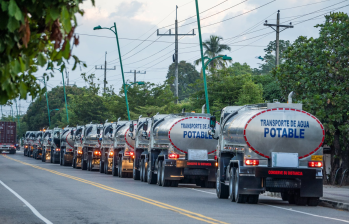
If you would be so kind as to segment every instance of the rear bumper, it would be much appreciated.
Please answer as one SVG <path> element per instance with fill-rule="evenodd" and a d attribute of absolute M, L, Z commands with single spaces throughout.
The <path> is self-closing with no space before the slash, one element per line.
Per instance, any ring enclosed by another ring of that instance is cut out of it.
<path fill-rule="evenodd" d="M 0 151 L 10 151 L 8 152 L 16 150 L 16 148 L 10 147 L 0 147 Z"/>

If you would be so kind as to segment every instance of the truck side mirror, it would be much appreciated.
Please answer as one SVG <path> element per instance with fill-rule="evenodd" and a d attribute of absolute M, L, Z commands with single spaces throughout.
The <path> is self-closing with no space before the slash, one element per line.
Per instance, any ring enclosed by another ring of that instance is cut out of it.
<path fill-rule="evenodd" d="M 97 134 L 100 134 L 100 130 L 101 129 L 97 128 Z"/>
<path fill-rule="evenodd" d="M 110 135 L 111 134 L 113 133 L 113 129 L 111 127 L 109 130 Z"/>
<path fill-rule="evenodd" d="M 216 117 L 215 116 L 211 116 L 210 119 L 210 127 L 213 129 L 215 129 L 216 123 Z"/>
<path fill-rule="evenodd" d="M 25 137 L 25 134 L 23 134 L 23 137 Z"/>
<path fill-rule="evenodd" d="M 148 127 L 148 122 L 146 121 L 143 125 L 143 130 L 146 131 L 147 131 Z"/>
<path fill-rule="evenodd" d="M 132 122 L 129 127 L 129 131 L 132 132 L 134 131 L 134 126 Z"/>
<path fill-rule="evenodd" d="M 74 130 L 71 130 L 71 136 L 73 136 L 74 132 Z"/>

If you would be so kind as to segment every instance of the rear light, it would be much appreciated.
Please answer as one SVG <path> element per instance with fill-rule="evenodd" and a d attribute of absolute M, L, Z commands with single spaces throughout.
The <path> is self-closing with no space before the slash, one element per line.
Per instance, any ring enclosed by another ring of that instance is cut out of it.
<path fill-rule="evenodd" d="M 134 152 L 130 152 L 129 155 L 132 156 L 134 155 Z"/>
<path fill-rule="evenodd" d="M 245 160 L 245 165 L 253 165 L 254 166 L 259 165 L 259 160 L 254 160 L 249 159 Z"/>
<path fill-rule="evenodd" d="M 179 158 L 179 154 L 172 153 L 167 156 L 171 159 L 178 159 Z"/>
<path fill-rule="evenodd" d="M 323 163 L 321 162 L 317 162 L 309 161 L 308 163 L 308 167 L 322 167 L 323 165 Z"/>
<path fill-rule="evenodd" d="M 215 166 L 218 167 L 218 163 L 216 161 Z"/>
<path fill-rule="evenodd" d="M 56 151 L 60 151 L 60 148 L 56 148 Z"/>
<path fill-rule="evenodd" d="M 82 150 L 78 150 L 77 154 L 78 152 L 78 154 L 82 154 Z"/>
<path fill-rule="evenodd" d="M 112 150 L 110 153 L 110 156 L 113 156 L 114 152 Z"/>
<path fill-rule="evenodd" d="M 99 151 L 95 151 L 94 154 L 97 155 L 101 155 L 101 152 Z"/>
<path fill-rule="evenodd" d="M 215 154 L 214 159 L 215 160 L 217 160 L 217 156 Z"/>
<path fill-rule="evenodd" d="M 25 148 L 28 148 L 28 146 L 25 146 Z"/>

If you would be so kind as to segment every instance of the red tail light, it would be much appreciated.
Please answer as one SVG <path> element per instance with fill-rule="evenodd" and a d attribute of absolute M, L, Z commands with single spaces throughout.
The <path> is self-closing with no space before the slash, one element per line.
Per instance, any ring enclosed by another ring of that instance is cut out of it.
<path fill-rule="evenodd" d="M 323 163 L 321 162 L 317 162 L 309 161 L 308 163 L 308 167 L 322 167 L 323 165 Z"/>
<path fill-rule="evenodd" d="M 178 159 L 179 158 L 179 154 L 172 153 L 167 156 L 171 159 Z"/>
<path fill-rule="evenodd" d="M 108 154 L 111 156 L 113 156 L 114 152 L 112 151 Z"/>
<path fill-rule="evenodd" d="M 215 160 L 217 160 L 217 156 L 215 154 L 214 159 Z"/>
<path fill-rule="evenodd" d="M 78 150 L 77 154 L 78 152 L 78 154 L 82 154 L 82 150 Z"/>
<path fill-rule="evenodd" d="M 129 155 L 132 156 L 134 155 L 134 152 L 130 152 Z"/>
<path fill-rule="evenodd" d="M 97 155 L 101 155 L 101 152 L 99 151 L 95 151 L 94 154 Z"/>
<path fill-rule="evenodd" d="M 254 160 L 249 159 L 245 160 L 245 165 L 253 165 L 254 166 L 259 165 L 259 160 Z"/>
<path fill-rule="evenodd" d="M 60 148 L 56 148 L 56 151 L 60 151 Z"/>

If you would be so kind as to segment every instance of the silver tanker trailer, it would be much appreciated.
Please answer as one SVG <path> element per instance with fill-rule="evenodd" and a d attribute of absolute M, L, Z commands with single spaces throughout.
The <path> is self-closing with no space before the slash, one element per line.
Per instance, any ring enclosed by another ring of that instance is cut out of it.
<path fill-rule="evenodd" d="M 60 128 L 57 127 L 53 129 L 53 137 L 50 139 L 53 139 L 53 141 L 51 141 L 52 147 L 51 145 L 50 162 L 53 163 L 58 163 L 60 162 L 60 158 L 61 136 L 63 130 Z"/>
<path fill-rule="evenodd" d="M 147 175 L 147 181 L 150 185 L 156 183 L 160 186 L 170 186 L 177 187 L 179 183 L 194 183 L 202 187 L 215 187 L 215 179 L 216 166 L 214 158 L 217 144 L 215 137 L 208 135 L 210 114 L 200 113 L 180 113 L 182 114 L 158 115 L 153 117 L 150 133 L 150 144 L 148 150 L 146 165 Z"/>
<path fill-rule="evenodd" d="M 42 156 L 42 162 L 50 162 L 51 148 L 51 138 L 53 134 L 53 130 L 49 130 L 49 129 L 44 131 L 43 141 Z"/>
<path fill-rule="evenodd" d="M 100 167 L 100 172 L 102 173 L 109 174 L 109 167 L 111 167 L 112 166 L 113 154 L 109 155 L 110 150 L 112 150 L 113 152 L 115 138 L 113 137 L 113 133 L 117 126 L 117 123 L 112 122 L 108 122 L 108 120 L 106 120 L 104 124 L 104 130 L 103 128 L 101 147 Z"/>
<path fill-rule="evenodd" d="M 259 194 L 266 191 L 275 192 L 281 192 L 282 199 L 292 204 L 316 206 L 323 193 L 323 175 L 322 171 L 323 151 L 322 147 L 325 137 L 324 127 L 316 117 L 302 110 L 302 104 L 269 103 L 265 104 L 240 106 L 229 106 L 222 109 L 221 116 L 221 125 L 215 126 L 215 117 L 211 117 L 210 123 L 212 128 L 220 128 L 219 140 L 217 153 L 218 161 L 216 192 L 218 198 L 227 198 L 238 203 L 243 203 L 247 202 L 253 204 L 258 203 Z M 293 102 L 291 97 L 288 102 Z M 209 132 L 213 134 L 214 130 Z"/>
<path fill-rule="evenodd" d="M 67 166 L 72 165 L 73 161 L 73 157 L 74 141 L 72 137 L 71 133 L 74 132 L 75 127 L 68 127 L 68 126 L 64 128 L 62 134 L 61 134 L 60 153 L 60 165 L 63 166 Z"/>
<path fill-rule="evenodd" d="M 34 145 L 36 138 L 36 132 L 38 131 L 31 131 L 30 135 L 29 136 L 29 146 L 27 151 L 27 155 L 28 157 L 32 157 L 33 155 Z"/>
<path fill-rule="evenodd" d="M 37 131 L 35 134 L 33 145 L 33 158 L 36 159 L 41 159 L 42 155 L 43 140 L 42 136 L 43 138 L 43 131 Z"/>
<path fill-rule="evenodd" d="M 101 154 L 100 148 L 101 146 L 100 139 L 102 135 L 103 127 L 103 125 L 99 124 L 87 124 L 85 127 L 85 132 L 83 138 L 83 146 L 82 153 L 81 166 L 82 170 L 86 170 L 91 171 L 94 169 L 98 168 L 99 170 L 99 165 Z"/>
<path fill-rule="evenodd" d="M 147 158 L 149 143 L 149 137 L 151 121 L 151 118 L 149 118 L 140 116 L 137 122 L 137 127 L 134 132 L 135 134 L 135 155 L 133 166 L 133 179 L 136 180 L 146 181 L 146 172 L 143 171 L 145 170 L 144 163 L 146 156 Z"/>
<path fill-rule="evenodd" d="M 73 137 L 74 142 L 73 159 L 73 168 L 81 168 L 82 151 L 83 147 L 84 136 L 85 126 L 77 125 L 76 130 L 71 133 Z"/>
<path fill-rule="evenodd" d="M 29 150 L 31 145 L 30 142 L 30 137 L 31 131 L 26 131 L 25 135 L 24 133 L 23 135 L 23 139 L 25 140 L 23 140 L 24 156 L 27 156 L 28 150 L 28 148 Z"/>

